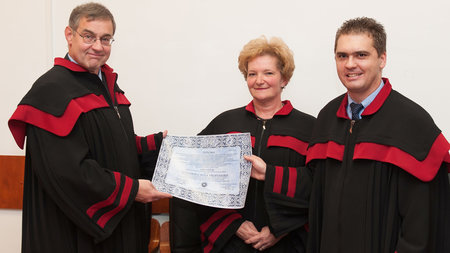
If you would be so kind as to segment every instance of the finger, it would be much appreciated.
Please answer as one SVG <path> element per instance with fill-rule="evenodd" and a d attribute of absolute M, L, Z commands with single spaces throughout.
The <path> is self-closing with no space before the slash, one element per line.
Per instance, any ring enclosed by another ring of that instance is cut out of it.
<path fill-rule="evenodd" d="M 171 194 L 163 192 L 156 191 L 155 194 L 156 197 L 163 198 L 171 198 L 172 196 Z"/>
<path fill-rule="evenodd" d="M 255 231 L 259 233 L 259 232 L 256 228 L 252 222 L 247 220 L 247 222 L 246 220 L 243 224 L 245 229 L 251 231 L 249 230 L 254 231 Z"/>
<path fill-rule="evenodd" d="M 155 202 L 160 200 L 162 199 L 169 198 L 173 197 L 171 195 L 169 196 L 166 195 L 162 196 L 158 195 L 158 196 L 155 195 L 151 197 L 149 201 L 150 202 Z"/>
<path fill-rule="evenodd" d="M 263 242 L 260 241 L 258 242 L 254 244 L 253 243 L 253 248 L 258 250 L 262 250 L 260 249 L 263 248 L 264 245 Z"/>
<path fill-rule="evenodd" d="M 247 240 L 249 240 L 247 239 L 254 237 L 257 233 L 254 232 L 254 231 L 247 229 L 245 229 L 241 231 L 242 234 L 244 238 L 242 239 Z"/>
<path fill-rule="evenodd" d="M 252 156 L 244 155 L 244 159 L 245 159 L 250 162 L 253 163 L 253 157 Z"/>
<path fill-rule="evenodd" d="M 168 130 L 164 130 L 163 133 L 163 138 L 165 138 L 167 136 L 168 132 Z"/>
<path fill-rule="evenodd" d="M 260 235 L 258 234 L 256 234 L 245 241 L 246 244 L 252 244 L 253 246 L 258 243 L 261 239 Z"/>
<path fill-rule="evenodd" d="M 259 233 L 259 232 L 255 226 L 253 222 L 249 222 L 248 224 L 249 228 L 253 230 L 258 233 Z"/>
<path fill-rule="evenodd" d="M 162 195 L 158 195 L 157 198 L 159 199 L 172 198 L 173 196 L 169 194 L 160 194 Z"/>

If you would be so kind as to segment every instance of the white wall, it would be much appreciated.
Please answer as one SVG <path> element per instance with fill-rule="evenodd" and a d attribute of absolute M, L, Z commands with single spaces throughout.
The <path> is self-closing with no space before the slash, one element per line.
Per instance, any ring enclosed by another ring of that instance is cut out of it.
<path fill-rule="evenodd" d="M 247 104 L 251 99 L 242 76 L 237 67 L 237 58 L 242 46 L 250 40 L 263 34 L 281 37 L 295 53 L 296 71 L 283 96 L 284 99 L 290 99 L 296 108 L 315 116 L 324 104 L 345 91 L 336 75 L 333 57 L 334 34 L 343 21 L 358 16 L 370 16 L 383 23 L 388 34 L 388 63 L 383 75 L 389 77 L 394 88 L 420 104 L 429 112 L 446 135 L 450 137 L 450 120 L 447 110 L 450 106 L 448 79 L 450 46 L 450 2 L 446 0 L 432 0 L 426 1 L 408 0 L 394 1 L 386 0 L 370 1 L 354 0 L 328 1 L 272 0 L 192 0 L 188 1 L 178 0 L 157 1 L 151 0 L 122 1 L 105 0 L 103 2 L 114 14 L 118 25 L 109 65 L 119 73 L 119 84 L 132 103 L 136 132 L 142 135 L 166 129 L 173 135 L 193 135 L 201 131 L 212 118 L 222 111 Z M 3 0 L 0 4 L 0 20 L 3 25 L 0 43 L 3 59 L 0 63 L 3 96 L 0 100 L 0 137 L 3 141 L 0 147 L 0 154 L 21 155 L 25 153 L 15 145 L 6 123 L 18 103 L 35 79 L 53 65 L 53 57 L 62 57 L 66 52 L 66 44 L 63 34 L 71 9 L 84 1 L 62 0 L 23 0 L 9 1 Z M 20 211 L 0 211 L 0 251 L 5 252 L 20 252 Z"/>
<path fill-rule="evenodd" d="M 1 0 L 0 5 L 0 23 L 2 24 L 0 40 L 1 56 L 0 67 L 0 71 L 2 78 L 1 84 L 2 97 L 0 100 L 0 138 L 3 142 L 0 146 L 0 154 L 23 154 L 23 151 L 18 148 L 14 143 L 7 126 L 7 121 L 11 115 L 22 96 L 26 93 L 33 81 L 51 66 L 52 51 L 51 14 L 51 4 L 50 0 L 19 0 L 11 1 Z M 20 252 L 21 222 L 21 212 L 16 210 L 0 210 L 0 252 Z"/>

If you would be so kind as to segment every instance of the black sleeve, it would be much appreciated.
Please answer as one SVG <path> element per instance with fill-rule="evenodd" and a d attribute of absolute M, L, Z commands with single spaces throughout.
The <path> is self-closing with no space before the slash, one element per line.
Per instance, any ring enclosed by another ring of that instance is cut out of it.
<path fill-rule="evenodd" d="M 233 244 L 232 240 L 243 241 L 235 235 L 236 232 L 244 221 L 243 217 L 237 210 L 229 209 L 221 209 L 197 205 L 197 213 L 199 218 L 201 242 L 203 251 L 212 253 L 219 252 L 226 246 Z"/>
<path fill-rule="evenodd" d="M 291 167 L 267 165 L 264 189 L 264 193 L 267 211 L 269 216 L 272 233 L 277 237 L 290 232 L 300 227 L 304 227 L 307 222 L 308 218 L 309 199 L 311 192 L 312 179 L 310 171 L 303 166 L 301 167 Z"/>
<path fill-rule="evenodd" d="M 229 244 L 231 240 L 241 240 L 234 235 L 243 221 L 242 216 L 236 210 L 224 209 L 220 209 L 199 205 L 176 198 L 172 198 L 170 208 L 170 222 L 171 244 L 171 249 L 173 253 L 200 252 L 206 251 L 211 252 L 219 252 L 224 247 Z"/>
<path fill-rule="evenodd" d="M 150 135 L 143 137 L 136 137 L 138 144 L 141 148 L 141 153 L 139 154 L 140 164 L 143 171 L 143 178 L 150 180 L 152 179 L 161 146 L 163 138 L 163 132 L 158 132 L 160 133 Z M 150 142 L 153 145 L 149 145 Z"/>
<path fill-rule="evenodd" d="M 450 235 L 450 190 L 445 166 L 443 165 L 434 179 L 429 182 L 423 182 L 403 170 L 400 175 L 398 188 L 399 194 L 399 199 L 398 203 L 401 220 L 401 229 L 398 241 L 397 248 L 397 253 L 434 252 L 450 252 L 450 245 L 449 241 Z"/>

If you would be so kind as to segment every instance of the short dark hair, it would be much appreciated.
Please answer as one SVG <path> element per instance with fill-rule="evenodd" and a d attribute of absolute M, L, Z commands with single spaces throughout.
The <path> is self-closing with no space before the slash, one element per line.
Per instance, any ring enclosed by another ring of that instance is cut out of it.
<path fill-rule="evenodd" d="M 80 20 L 85 17 L 89 20 L 101 19 L 106 20 L 111 20 L 113 25 L 113 35 L 116 29 L 116 25 L 112 14 L 104 5 L 97 3 L 91 2 L 84 4 L 78 6 L 73 9 L 69 19 L 69 25 L 72 29 L 77 30 L 79 25 Z"/>
<path fill-rule="evenodd" d="M 386 52 L 386 40 L 387 36 L 383 26 L 374 19 L 366 17 L 359 17 L 345 21 L 336 33 L 334 50 L 336 53 L 337 41 L 341 35 L 356 34 L 367 33 L 373 40 L 373 45 L 377 52 L 379 56 Z"/>

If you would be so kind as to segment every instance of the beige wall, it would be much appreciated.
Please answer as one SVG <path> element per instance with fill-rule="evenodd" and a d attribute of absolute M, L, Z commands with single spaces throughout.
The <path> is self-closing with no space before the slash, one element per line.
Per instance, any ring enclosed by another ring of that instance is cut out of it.
<path fill-rule="evenodd" d="M 2 0 L 0 4 L 0 23 L 2 24 L 0 44 L 1 51 L 0 72 L 2 77 L 1 86 L 2 95 L 0 101 L 0 105 L 1 109 L 0 114 L 0 138 L 2 142 L 0 149 L 0 154 L 24 154 L 14 143 L 7 126 L 7 120 L 11 115 L 21 98 L 26 92 L 32 82 L 51 66 L 52 48 L 51 17 L 51 0 L 22 0 L 10 1 Z M 21 211 L 0 209 L 0 252 L 20 252 L 21 236 Z"/>

